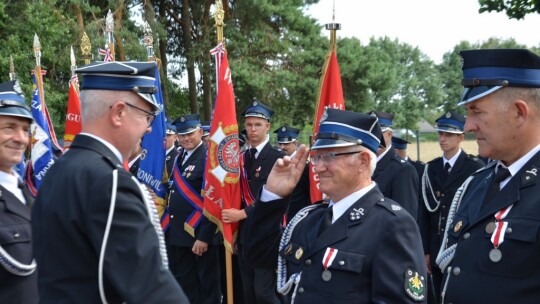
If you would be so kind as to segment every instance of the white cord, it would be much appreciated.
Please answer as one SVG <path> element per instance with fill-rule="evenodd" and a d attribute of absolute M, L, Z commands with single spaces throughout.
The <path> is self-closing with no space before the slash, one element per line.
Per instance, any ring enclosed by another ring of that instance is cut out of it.
<path fill-rule="evenodd" d="M 100 253 L 98 271 L 98 278 L 99 290 L 102 303 L 107 304 L 103 281 L 103 263 L 104 263 L 106 247 L 109 235 L 113 217 L 115 207 L 117 191 L 118 177 L 118 170 L 116 169 L 112 171 L 113 176 L 113 180 L 111 192 L 111 198 L 109 212 L 108 216 L 101 249 Z"/>
<path fill-rule="evenodd" d="M 438 210 L 441 202 L 438 200 L 433 192 L 433 188 L 430 181 L 428 173 L 428 165 L 430 164 L 426 164 L 424 170 L 424 172 L 422 178 L 422 184 L 421 186 L 424 203 L 428 211 L 432 213 Z M 430 190 L 431 195 L 436 204 L 435 208 L 431 208 L 426 192 L 426 183 Z"/>
<path fill-rule="evenodd" d="M 29 265 L 21 263 L 14 258 L 7 252 L 3 249 L 0 244 L 0 263 L 6 270 L 12 274 L 19 276 L 28 276 L 33 273 L 36 269 L 36 263 L 34 259 L 32 261 Z"/>

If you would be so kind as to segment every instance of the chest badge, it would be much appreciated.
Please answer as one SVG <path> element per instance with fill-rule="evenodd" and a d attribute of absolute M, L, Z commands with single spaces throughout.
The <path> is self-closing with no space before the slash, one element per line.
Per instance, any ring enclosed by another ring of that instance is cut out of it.
<path fill-rule="evenodd" d="M 300 246 L 300 249 L 299 247 L 295 253 L 295 258 L 298 260 L 300 260 L 303 254 L 303 250 Z"/>
<path fill-rule="evenodd" d="M 456 234 L 459 230 L 460 230 L 463 225 L 462 221 L 458 221 L 454 227 L 454 229 L 453 229 Z"/>

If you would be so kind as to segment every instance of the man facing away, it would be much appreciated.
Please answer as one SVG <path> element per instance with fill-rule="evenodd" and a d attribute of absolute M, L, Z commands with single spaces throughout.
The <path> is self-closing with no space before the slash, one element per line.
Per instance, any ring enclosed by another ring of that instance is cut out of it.
<path fill-rule="evenodd" d="M 156 63 L 114 62 L 97 62 L 77 69 L 83 77 L 81 87 L 82 131 L 74 140 L 69 151 L 56 161 L 48 172 L 40 188 L 32 213 L 32 231 L 35 237 L 34 250 L 39 267 L 38 278 L 41 303 L 188 303 L 187 298 L 167 267 L 167 257 L 161 228 L 154 203 L 149 193 L 122 165 L 145 133 L 150 131 L 152 122 L 160 109 L 152 95 L 156 90 L 154 83 Z"/>
<path fill-rule="evenodd" d="M 246 260 L 254 265 L 278 260 L 278 289 L 284 294 L 288 294 L 290 302 L 299 303 L 425 303 L 425 280 L 426 272 L 420 236 L 415 220 L 395 201 L 385 198 L 371 178 L 376 166 L 376 154 L 382 135 L 375 116 L 328 108 L 321 119 L 320 129 L 312 148 L 311 162 L 320 178 L 320 190 L 330 198 L 330 204 L 314 204 L 299 211 L 283 232 L 275 227 L 287 205 L 287 197 L 293 190 L 303 171 L 307 157 L 306 148 L 303 144 L 292 160 L 287 156 L 277 161 L 247 222 L 245 241 Z"/>

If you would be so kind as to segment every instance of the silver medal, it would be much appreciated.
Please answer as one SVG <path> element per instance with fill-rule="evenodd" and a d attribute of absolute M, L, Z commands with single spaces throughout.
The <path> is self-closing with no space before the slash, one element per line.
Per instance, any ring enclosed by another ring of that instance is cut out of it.
<path fill-rule="evenodd" d="M 495 222 L 489 222 L 486 226 L 485 230 L 487 234 L 492 234 L 495 230 L 496 225 Z"/>
<path fill-rule="evenodd" d="M 491 261 L 495 263 L 499 262 L 502 258 L 502 254 L 500 250 L 497 248 L 493 248 L 489 253 L 489 257 Z"/>
<path fill-rule="evenodd" d="M 322 280 L 326 282 L 330 281 L 332 276 L 331 272 L 327 269 L 322 272 Z"/>

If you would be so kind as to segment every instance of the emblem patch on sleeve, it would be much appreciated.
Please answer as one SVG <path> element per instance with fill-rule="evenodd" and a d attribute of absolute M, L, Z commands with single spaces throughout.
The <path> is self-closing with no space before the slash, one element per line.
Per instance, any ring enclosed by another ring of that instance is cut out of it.
<path fill-rule="evenodd" d="M 420 275 L 418 272 L 408 269 L 405 274 L 405 279 L 404 286 L 406 294 L 412 299 L 417 302 L 421 302 L 425 300 L 425 277 Z"/>

